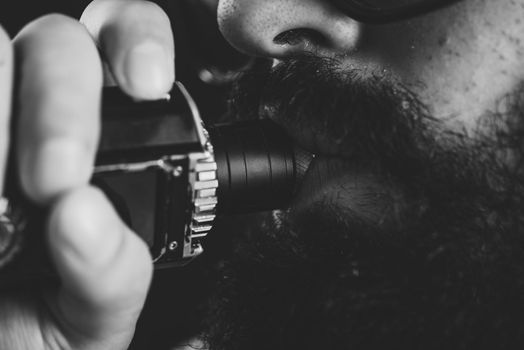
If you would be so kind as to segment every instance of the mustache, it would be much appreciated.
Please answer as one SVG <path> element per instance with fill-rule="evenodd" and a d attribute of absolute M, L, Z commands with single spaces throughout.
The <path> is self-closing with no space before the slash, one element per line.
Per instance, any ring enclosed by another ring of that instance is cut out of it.
<path fill-rule="evenodd" d="M 438 121 L 431 117 L 426 107 L 413 92 L 384 70 L 342 68 L 337 60 L 312 56 L 303 56 L 280 62 L 274 66 L 267 62 L 262 62 L 256 65 L 249 71 L 241 75 L 233 88 L 230 100 L 230 118 L 239 119 L 252 119 L 269 117 L 276 118 L 285 125 L 316 130 L 334 140 L 352 156 L 364 159 L 393 160 L 397 161 L 407 156 L 415 150 L 429 130 L 438 126 Z"/>
<path fill-rule="evenodd" d="M 312 57 L 301 57 L 288 60 L 274 66 L 263 63 L 242 76 L 234 90 L 231 109 L 237 118 L 258 118 L 275 115 L 282 122 L 340 137 L 343 147 L 351 150 L 353 159 L 367 168 L 370 164 L 374 172 L 397 183 L 413 204 L 412 216 L 404 220 L 404 227 L 415 227 L 414 232 L 435 230 L 439 226 L 444 233 L 454 221 L 459 228 L 473 218 L 482 223 L 481 227 L 492 228 L 492 224 L 480 219 L 489 208 L 498 207 L 516 222 L 521 222 L 524 164 L 521 160 L 524 153 L 524 84 L 504 98 L 504 113 L 491 113 L 479 118 L 479 128 L 489 130 L 474 137 L 450 129 L 429 114 L 428 109 L 412 91 L 386 72 L 357 69 L 342 69 L 337 61 Z M 516 160 L 510 167 L 499 159 L 501 154 L 508 153 Z M 340 241 L 335 243 L 335 248 L 343 245 L 349 230 L 338 230 Z M 303 230 L 283 225 L 284 231 Z M 305 218 L 306 226 L 315 227 L 315 223 Z M 362 238 L 375 236 L 379 234 L 365 234 Z M 322 220 L 320 227 L 330 220 Z M 365 232 L 368 227 L 361 227 L 360 231 Z M 336 232 L 329 237 L 338 237 Z"/>

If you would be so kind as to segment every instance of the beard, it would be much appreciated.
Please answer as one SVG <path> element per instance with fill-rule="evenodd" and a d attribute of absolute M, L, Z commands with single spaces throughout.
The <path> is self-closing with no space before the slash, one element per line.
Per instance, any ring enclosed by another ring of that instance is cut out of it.
<path fill-rule="evenodd" d="M 274 67 L 262 64 L 242 76 L 233 90 L 229 119 L 275 118 L 293 134 L 297 128 L 313 134 L 303 146 L 321 148 L 329 157 L 324 166 L 328 172 L 359 173 L 363 179 L 349 189 L 340 182 L 336 198 L 346 195 L 352 198 L 350 204 L 336 204 L 332 196 L 321 196 L 297 211 L 305 197 L 299 195 L 292 209 L 234 218 L 234 250 L 216 267 L 217 291 L 207 307 L 205 339 L 211 349 L 336 349 L 403 348 L 510 348 L 524 343 L 524 185 L 523 167 L 524 141 L 524 86 L 505 97 L 494 110 L 479 117 L 477 130 L 467 133 L 449 129 L 444 123 L 432 117 L 413 91 L 383 71 L 341 70 L 336 61 L 305 57 L 283 62 Z"/>

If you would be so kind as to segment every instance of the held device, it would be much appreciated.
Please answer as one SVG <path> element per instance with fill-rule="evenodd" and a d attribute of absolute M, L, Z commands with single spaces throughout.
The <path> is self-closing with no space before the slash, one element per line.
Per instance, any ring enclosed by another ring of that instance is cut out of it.
<path fill-rule="evenodd" d="M 312 159 L 312 155 L 298 148 L 280 127 L 268 120 L 245 121 L 204 127 L 195 103 L 182 84 L 176 83 L 168 96 L 163 100 L 138 102 L 132 100 L 115 87 L 104 90 L 102 118 L 102 132 L 92 182 L 103 190 L 112 202 L 122 218 L 149 246 L 156 268 L 184 265 L 203 252 L 203 239 L 212 230 L 215 216 L 284 208 L 289 204 L 296 187 Z M 17 265 L 17 260 L 29 259 L 38 262 L 42 254 L 42 244 L 36 243 L 42 235 L 35 230 L 42 228 L 42 212 L 22 199 L 18 192 L 7 193 L 10 203 L 0 222 L 0 265 Z M 28 263 L 18 263 L 25 271 Z M 15 254 L 20 249 L 20 259 Z M 12 259 L 15 264 L 5 264 Z"/>

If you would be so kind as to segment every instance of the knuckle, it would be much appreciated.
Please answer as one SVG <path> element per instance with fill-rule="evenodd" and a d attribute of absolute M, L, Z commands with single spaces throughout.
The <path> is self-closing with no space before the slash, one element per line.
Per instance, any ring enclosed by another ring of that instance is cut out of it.
<path fill-rule="evenodd" d="M 0 24 L 0 68 L 8 64 L 12 61 L 13 50 L 10 38 L 8 34 Z"/>
<path fill-rule="evenodd" d="M 28 45 L 32 47 L 38 47 L 41 45 L 51 45 L 57 48 L 62 47 L 66 49 L 70 46 L 66 44 L 77 42 L 83 43 L 88 41 L 93 42 L 84 26 L 75 19 L 62 14 L 48 14 L 34 20 L 26 25 L 21 30 L 16 36 L 14 40 L 16 46 L 24 47 Z"/>
<path fill-rule="evenodd" d="M 51 27 L 70 24 L 76 22 L 76 20 L 66 15 L 58 13 L 52 13 L 41 16 L 33 22 L 42 24 L 43 25 Z"/>
<path fill-rule="evenodd" d="M 30 22 L 22 28 L 16 37 L 16 39 L 23 38 L 37 34 L 48 35 L 48 34 L 63 33 L 63 32 L 74 28 L 75 20 L 65 15 L 56 13 L 52 13 L 40 17 Z"/>
<path fill-rule="evenodd" d="M 103 49 L 106 41 L 112 42 L 115 38 L 121 39 L 123 35 L 130 37 L 129 33 L 142 37 L 151 35 L 163 41 L 167 40 L 172 41 L 171 24 L 169 17 L 161 7 L 155 3 L 149 1 L 135 0 L 99 0 L 90 4 L 82 14 L 80 21 L 87 29 Z"/>
<path fill-rule="evenodd" d="M 10 38 L 8 34 L 4 28 L 0 25 L 0 44 L 2 48 L 3 51 L 4 47 L 5 46 L 10 47 Z"/>
<path fill-rule="evenodd" d="M 124 10 L 123 13 L 132 14 L 141 14 L 145 13 L 157 15 L 162 15 L 165 13 L 160 6 L 155 3 L 149 1 L 135 0 L 123 3 L 122 9 Z"/>
<path fill-rule="evenodd" d="M 11 110 L 11 102 L 13 79 L 13 48 L 9 36 L 5 30 L 0 26 L 0 181 L 2 181 L 1 171 L 6 148 L 8 142 L 6 133 L 8 129 Z M 0 183 L 0 190 L 2 186 Z"/>
<path fill-rule="evenodd" d="M 35 20 L 24 27 L 15 38 L 14 42 L 19 60 L 19 65 L 23 71 L 29 71 L 39 76 L 48 77 L 62 76 L 66 79 L 70 79 L 65 72 L 72 72 L 76 75 L 85 75 L 101 80 L 101 66 L 99 54 L 95 44 L 84 26 L 74 19 L 61 14 L 49 14 Z"/>
<path fill-rule="evenodd" d="M 155 3 L 149 1 L 135 0 L 130 0 L 132 1 L 121 2 L 115 9 L 113 21 L 110 19 L 108 24 L 113 24 L 115 22 L 139 24 L 147 23 L 155 26 L 159 25 L 163 26 L 170 23 L 169 17 L 161 7 Z"/>
<path fill-rule="evenodd" d="M 77 140 L 57 139 L 39 143 L 39 150 L 35 151 L 27 150 L 19 152 L 20 182 L 25 193 L 29 198 L 38 203 L 45 204 L 54 200 L 57 196 L 66 192 L 71 189 L 78 188 L 88 183 L 91 174 L 90 155 L 81 141 Z"/>

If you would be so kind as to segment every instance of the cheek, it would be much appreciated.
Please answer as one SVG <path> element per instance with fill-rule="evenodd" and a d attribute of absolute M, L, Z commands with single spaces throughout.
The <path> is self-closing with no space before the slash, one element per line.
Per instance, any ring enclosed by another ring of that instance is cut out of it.
<path fill-rule="evenodd" d="M 428 106 L 433 115 L 444 120 L 452 126 L 468 130 L 475 128 L 479 117 L 491 111 L 505 94 L 514 90 L 524 77 L 524 60 L 517 46 L 522 28 L 513 28 L 508 31 L 508 19 L 482 1 L 466 1 L 458 6 L 415 20 L 388 26 L 368 28 L 367 50 L 380 59 L 382 64 L 387 67 L 407 85 L 416 92 Z"/>

